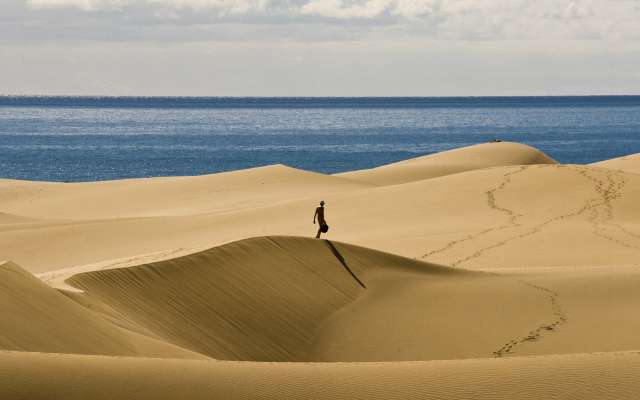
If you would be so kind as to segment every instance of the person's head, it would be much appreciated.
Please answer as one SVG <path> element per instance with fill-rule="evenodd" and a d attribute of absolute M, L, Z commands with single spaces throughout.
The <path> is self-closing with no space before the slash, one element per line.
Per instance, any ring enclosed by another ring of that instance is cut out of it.
<path fill-rule="evenodd" d="M 321 206 L 324 206 L 324 203 L 326 202 L 322 201 L 320 203 Z"/>

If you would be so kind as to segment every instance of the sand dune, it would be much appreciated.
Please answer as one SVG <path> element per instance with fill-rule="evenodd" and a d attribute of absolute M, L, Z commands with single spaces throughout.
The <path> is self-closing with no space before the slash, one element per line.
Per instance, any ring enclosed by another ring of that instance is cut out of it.
<path fill-rule="evenodd" d="M 248 170 L 196 177 L 165 178 L 70 184 L 0 180 L 0 212 L 7 212 L 0 215 L 0 255 L 6 260 L 12 260 L 31 272 L 41 272 L 173 249 L 222 242 L 271 233 L 264 230 L 274 217 L 289 221 L 293 215 L 266 215 L 273 205 L 309 198 L 306 202 L 313 208 L 305 213 L 310 226 L 317 198 L 335 193 L 376 187 L 371 184 L 313 173 L 278 165 Z M 242 221 L 252 224 L 252 228 L 247 229 L 246 225 L 230 231 L 216 227 L 228 220 L 233 226 Z M 303 234 L 305 230 L 299 230 L 285 234 Z M 33 242 L 40 243 L 35 249 Z"/>
<path fill-rule="evenodd" d="M 586 166 L 559 164 L 531 147 L 512 143 L 495 143 L 469 147 L 374 169 L 328 176 L 277 166 L 205 176 L 72 184 L 0 180 L 0 259 L 13 261 L 0 265 L 1 302 L 4 311 L 0 339 L 0 393 L 17 397 L 84 398 L 89 397 L 164 398 L 325 398 L 634 398 L 638 390 L 640 303 L 637 292 L 640 273 L 640 180 L 633 155 Z M 319 200 L 325 200 L 330 231 L 318 241 L 312 214 Z"/>
<path fill-rule="evenodd" d="M 39 352 L 133 356 L 201 359 L 205 357 L 131 331 L 119 328 L 102 318 L 99 313 L 87 310 L 45 284 L 13 263 L 7 262 L 0 265 L 0 303 L 2 310 L 0 316 L 2 329 L 0 333 L 0 349 Z"/>
<path fill-rule="evenodd" d="M 105 270 L 74 275 L 67 282 L 113 308 L 146 329 L 174 344 L 217 359 L 249 361 L 393 361 L 491 357 L 502 349 L 512 337 L 523 338 L 542 325 L 558 323 L 547 293 L 514 280 L 421 262 L 342 243 L 305 238 L 283 237 L 262 237 L 236 242 L 184 257 L 136 267 Z M 414 321 L 410 315 L 420 315 L 420 319 Z M 453 338 L 461 344 L 450 346 Z M 509 305 L 502 304 L 508 297 Z"/>
<path fill-rule="evenodd" d="M 176 216 L 246 209 L 301 198 L 371 187 L 376 185 L 299 170 L 281 165 L 258 168 L 203 176 L 154 178 L 82 183 L 71 183 L 31 182 L 0 179 L 0 200 L 3 212 L 25 217 L 44 219 L 98 220 L 112 218 Z"/>
<path fill-rule="evenodd" d="M 324 241 L 298 238 L 255 238 L 233 243 L 176 259 L 134 267 L 105 270 L 74 275 L 66 282 L 85 291 L 91 296 L 121 312 L 141 326 L 175 344 L 218 359 L 269 361 L 300 361 L 305 359 L 304 345 L 323 319 L 357 298 L 359 292 L 364 289 L 336 258 Z M 371 267 L 357 257 L 351 263 L 352 271 L 357 275 Z M 379 263 L 375 258 L 369 257 L 367 261 Z"/>
<path fill-rule="evenodd" d="M 640 154 L 635 154 L 626 156 L 612 159 L 590 164 L 592 166 L 597 167 L 608 168 L 630 173 L 639 174 L 640 172 Z"/>
<path fill-rule="evenodd" d="M 356 218 L 358 205 L 353 195 L 346 194 L 329 199 L 350 208 L 343 212 L 340 208 L 336 219 L 351 229 L 340 236 L 341 240 L 446 265 L 460 266 L 466 269 L 538 266 L 632 264 L 640 257 L 640 219 L 635 210 L 640 197 L 640 181 L 637 175 L 590 167 L 541 165 L 537 166 L 503 167 L 463 173 L 394 187 L 368 190 L 372 195 L 367 204 L 374 214 L 382 216 L 372 225 Z M 338 226 L 338 231 L 343 232 L 343 226 Z M 385 218 L 388 213 L 395 218 Z"/>
<path fill-rule="evenodd" d="M 640 308 L 635 289 L 640 282 L 640 266 L 525 268 L 492 269 L 490 274 L 426 263 L 339 242 L 295 237 L 260 237 L 232 243 L 174 259 L 132 267 L 109 269 L 72 275 L 66 282 L 87 292 L 83 295 L 113 311 L 115 317 L 127 321 L 167 342 L 216 359 L 248 361 L 305 361 L 344 362 L 411 361 L 635 350 L 640 347 L 636 334 L 640 321 L 628 315 L 640 315 Z"/>
<path fill-rule="evenodd" d="M 635 207 L 640 199 L 639 175 L 589 166 L 533 165 L 524 166 L 496 167 L 392 186 L 362 189 L 326 195 L 327 219 L 331 228 L 327 238 L 441 264 L 458 266 L 470 269 L 536 265 L 540 266 L 633 264 L 640 256 L 640 220 Z M 311 223 L 317 199 L 306 198 L 233 212 L 196 214 L 179 217 L 162 217 L 125 219 L 62 221 L 58 225 L 35 229 L 32 225 L 10 224 L 0 234 L 0 254 L 35 273 L 156 252 L 267 235 L 314 236 L 318 226 Z M 526 263 L 521 263 L 518 254 L 527 254 Z"/>
<path fill-rule="evenodd" d="M 366 170 L 354 171 L 333 175 L 381 185 L 393 185 L 438 177 L 473 170 L 491 167 L 517 165 L 548 164 L 557 164 L 557 162 L 535 148 L 518 143 L 502 142 L 497 142 L 466 147 L 425 156 Z"/>

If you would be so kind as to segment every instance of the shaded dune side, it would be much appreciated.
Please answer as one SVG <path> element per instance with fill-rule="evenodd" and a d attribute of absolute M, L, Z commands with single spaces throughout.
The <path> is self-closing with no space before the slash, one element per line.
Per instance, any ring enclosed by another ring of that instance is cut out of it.
<path fill-rule="evenodd" d="M 264 363 L 163 360 L 29 353 L 0 352 L 0 392 L 5 398 L 90 399 L 303 399 L 309 398 L 320 399 L 522 399 L 636 399 L 640 389 L 640 353 L 628 352 L 514 358 L 392 363 Z"/>
<path fill-rule="evenodd" d="M 335 174 L 337 176 L 380 185 L 393 185 L 438 177 L 477 169 L 501 166 L 543 164 L 557 164 L 559 163 L 533 147 L 517 143 L 506 142 L 481 144 L 452 150 L 407 160 L 371 169 Z"/>
<path fill-rule="evenodd" d="M 103 319 L 123 329 L 133 332 L 161 341 L 163 341 L 161 338 L 145 329 L 141 328 L 128 318 L 110 307 L 92 298 L 83 292 L 72 291 L 56 288 L 56 290 L 78 304 L 92 311 L 98 315 Z"/>
<path fill-rule="evenodd" d="M 7 262 L 0 265 L 0 327 L 0 349 L 9 350 L 123 356 L 132 356 L 203 359 L 206 357 L 148 337 L 117 327 L 98 315 L 64 296 L 12 262 Z"/>
<path fill-rule="evenodd" d="M 356 246 L 314 239 L 294 237 L 258 237 L 228 244 L 195 254 L 165 261 L 127 268 L 91 272 L 74 275 L 65 282 L 84 291 L 90 296 L 110 306 L 143 328 L 173 344 L 218 359 L 251 361 L 302 361 L 306 359 L 305 345 L 324 320 L 353 301 L 365 290 L 367 273 L 375 269 L 396 268 L 428 274 L 470 274 L 464 271 L 417 261 Z"/>

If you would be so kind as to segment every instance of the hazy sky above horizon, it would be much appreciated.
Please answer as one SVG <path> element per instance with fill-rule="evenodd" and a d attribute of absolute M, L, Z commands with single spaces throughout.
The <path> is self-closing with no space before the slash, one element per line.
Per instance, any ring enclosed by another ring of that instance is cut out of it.
<path fill-rule="evenodd" d="M 191 95 L 214 96 L 411 96 L 640 94 L 640 0 L 602 0 L 580 1 L 544 0 L 1 0 L 0 5 L 0 94 L 57 95 Z"/>

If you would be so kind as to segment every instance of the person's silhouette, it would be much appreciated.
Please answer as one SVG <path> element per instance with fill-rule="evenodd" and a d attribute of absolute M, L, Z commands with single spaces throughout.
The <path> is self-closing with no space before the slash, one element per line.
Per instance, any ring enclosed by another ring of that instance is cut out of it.
<path fill-rule="evenodd" d="M 316 221 L 316 216 L 317 216 L 319 227 L 318 232 L 316 238 L 320 238 L 321 232 L 322 227 L 325 222 L 324 215 L 324 201 L 321 201 L 319 207 L 317 207 L 314 216 L 313 222 L 315 225 Z"/>

